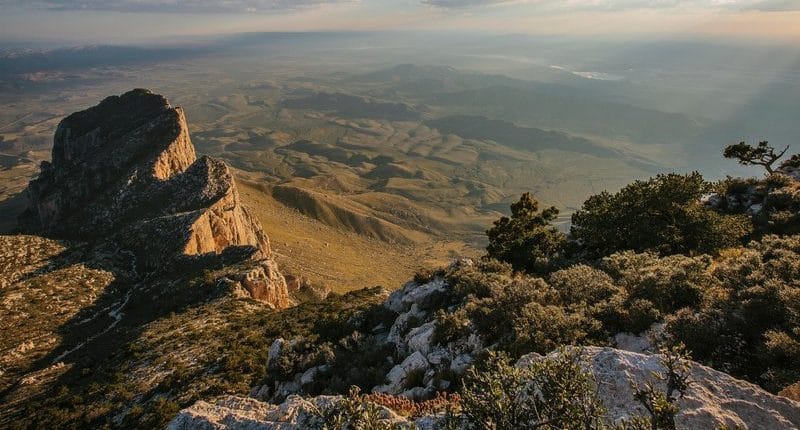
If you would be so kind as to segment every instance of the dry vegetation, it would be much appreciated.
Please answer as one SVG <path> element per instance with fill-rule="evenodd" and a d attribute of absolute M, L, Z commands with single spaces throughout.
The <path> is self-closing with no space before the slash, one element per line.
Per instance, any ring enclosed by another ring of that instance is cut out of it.
<path fill-rule="evenodd" d="M 261 189 L 253 186 L 252 182 L 240 179 L 239 188 L 244 203 L 253 208 L 270 240 L 276 259 L 284 272 L 303 276 L 313 283 L 325 285 L 338 293 L 373 286 L 382 286 L 392 289 L 407 281 L 419 267 L 443 265 L 454 256 L 477 253 L 466 244 L 456 241 L 440 241 L 432 239 L 413 245 L 392 244 L 342 229 L 338 229 L 283 205 Z"/>

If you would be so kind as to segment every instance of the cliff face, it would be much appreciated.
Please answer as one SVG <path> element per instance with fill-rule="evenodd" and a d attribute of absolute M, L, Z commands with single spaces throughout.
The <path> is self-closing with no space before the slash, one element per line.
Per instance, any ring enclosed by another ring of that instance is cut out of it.
<path fill-rule="evenodd" d="M 106 204 L 130 199 L 131 191 L 165 180 L 187 169 L 195 160 L 195 152 L 190 140 L 182 110 L 170 106 L 166 99 L 145 90 L 135 90 L 120 96 L 109 97 L 96 106 L 69 116 L 59 124 L 55 136 L 51 162 L 42 163 L 40 176 L 30 183 L 28 194 L 32 204 L 32 211 L 21 218 L 23 224 L 51 233 L 66 235 L 83 235 L 87 232 L 97 232 L 96 228 L 106 229 L 119 218 L 119 213 L 103 213 L 113 209 Z"/>
<path fill-rule="evenodd" d="M 40 176 L 31 182 L 28 189 L 30 208 L 19 219 L 24 230 L 90 242 L 113 241 L 134 254 L 144 267 L 157 270 L 198 257 L 226 254 L 260 262 L 262 275 L 247 289 L 253 297 L 280 307 L 289 306 L 289 300 L 284 279 L 272 261 L 269 240 L 252 214 L 242 206 L 233 176 L 224 162 L 205 156 L 197 160 L 182 108 L 171 106 L 165 97 L 138 88 L 119 96 L 109 97 L 96 106 L 69 116 L 60 123 L 56 132 L 51 162 L 42 163 Z"/>

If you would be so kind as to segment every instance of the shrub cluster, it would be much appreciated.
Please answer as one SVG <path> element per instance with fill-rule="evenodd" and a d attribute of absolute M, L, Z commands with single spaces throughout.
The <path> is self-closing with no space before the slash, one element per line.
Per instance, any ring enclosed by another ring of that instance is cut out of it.
<path fill-rule="evenodd" d="M 684 343 L 695 358 L 706 364 L 776 391 L 800 379 L 800 236 L 780 236 L 772 235 L 744 246 L 719 251 L 717 256 L 659 255 L 653 252 L 619 252 L 592 263 L 580 263 L 552 272 L 546 279 L 515 272 L 507 265 L 486 261 L 470 266 L 453 267 L 445 275 L 449 287 L 448 311 L 441 310 L 436 315 L 434 342 L 444 344 L 455 341 L 475 330 L 490 344 L 516 357 L 529 352 L 547 353 L 560 346 L 585 344 L 604 345 L 618 332 L 642 333 L 655 323 L 667 322 L 663 342 Z"/>
<path fill-rule="evenodd" d="M 588 199 L 572 217 L 571 235 L 581 252 L 595 258 L 626 250 L 656 252 L 662 255 L 676 254 L 709 253 L 725 247 L 740 245 L 751 232 L 750 220 L 746 216 L 720 213 L 703 205 L 700 200 L 702 196 L 711 191 L 712 185 L 704 180 L 699 173 L 695 172 L 687 175 L 673 174 L 662 174 L 645 181 L 636 181 L 616 193 L 603 192 Z"/>
<path fill-rule="evenodd" d="M 448 342 L 459 336 L 457 328 L 472 323 L 482 335 L 513 355 L 529 351 L 546 352 L 561 344 L 603 343 L 618 332 L 641 333 L 657 322 L 667 322 L 663 341 L 684 343 L 695 358 L 711 366 L 759 384 L 775 392 L 800 379 L 800 213 L 800 182 L 770 167 L 785 154 L 762 142 L 757 148 L 743 143 L 726 148 L 726 157 L 738 158 L 742 164 L 764 165 L 768 174 L 762 179 L 729 178 L 712 185 L 699 174 L 664 174 L 630 184 L 615 193 L 603 192 L 589 198 L 573 216 L 570 236 L 551 235 L 556 209 L 538 210 L 538 202 L 526 193 L 512 208 L 511 218 L 501 218 L 489 232 L 490 243 L 486 259 L 500 259 L 446 275 L 455 300 L 464 301 L 463 311 L 437 317 L 437 340 Z M 781 168 L 799 166 L 800 154 L 783 161 Z"/>
<path fill-rule="evenodd" d="M 703 291 L 702 306 L 683 309 L 669 316 L 667 330 L 675 338 L 684 342 L 696 358 L 716 368 L 758 383 L 775 392 L 800 379 L 800 236 L 779 237 L 765 236 L 761 242 L 753 242 L 746 248 L 731 249 L 721 254 L 710 269 L 715 282 Z"/>
<path fill-rule="evenodd" d="M 704 289 L 718 282 L 708 270 L 713 260 L 707 256 L 690 257 L 679 255 L 660 257 L 653 253 L 622 252 L 608 256 L 595 265 L 577 264 L 554 272 L 546 279 L 513 272 L 510 267 L 490 262 L 452 268 L 445 276 L 450 287 L 452 310 L 437 312 L 434 342 L 444 344 L 466 336 L 472 326 L 491 344 L 497 343 L 501 348 L 515 356 L 528 352 L 546 353 L 564 344 L 605 344 L 610 337 L 619 332 L 641 333 L 657 322 L 683 308 L 700 306 Z"/>

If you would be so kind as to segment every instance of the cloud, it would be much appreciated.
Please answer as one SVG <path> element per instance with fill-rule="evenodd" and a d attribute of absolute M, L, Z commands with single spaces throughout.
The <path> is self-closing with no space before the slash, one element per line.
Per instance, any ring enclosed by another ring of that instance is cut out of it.
<path fill-rule="evenodd" d="M 14 7 L 30 9 L 61 10 L 115 11 L 136 12 L 141 12 L 228 13 L 258 13 L 288 11 L 340 3 L 355 3 L 359 0 L 0 0 L 0 9 L 7 7 Z"/>
<path fill-rule="evenodd" d="M 737 10 L 780 11 L 800 11 L 800 0 L 420 0 L 424 4 L 445 9 L 463 9 L 475 7 L 498 5 L 523 5 L 536 9 L 559 11 L 616 11 L 642 9 L 658 9 L 681 8 Z"/>
<path fill-rule="evenodd" d="M 766 11 L 800 11 L 800 1 L 796 0 L 764 0 L 760 1 L 757 1 L 743 9 Z"/>
<path fill-rule="evenodd" d="M 518 3 L 518 0 L 447 0 L 422 0 L 422 3 L 436 7 L 445 8 L 466 8 L 478 6 L 484 6 L 508 3 Z"/>

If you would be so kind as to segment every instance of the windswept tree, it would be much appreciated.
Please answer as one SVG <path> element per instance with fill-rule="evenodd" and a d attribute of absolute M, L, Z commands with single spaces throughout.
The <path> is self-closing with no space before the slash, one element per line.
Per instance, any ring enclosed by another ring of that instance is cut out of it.
<path fill-rule="evenodd" d="M 737 144 L 727 146 L 724 150 L 723 154 L 725 158 L 730 158 L 737 159 L 740 165 L 758 165 L 764 167 L 768 175 L 774 174 L 773 166 L 789 149 L 788 145 L 781 151 L 776 153 L 775 148 L 769 145 L 767 141 L 760 141 L 757 146 L 753 146 L 745 142 L 741 142 Z"/>
<path fill-rule="evenodd" d="M 532 197 L 530 193 L 524 193 L 518 202 L 511 205 L 511 217 L 503 217 L 494 222 L 494 226 L 485 232 L 490 240 L 487 247 L 488 257 L 509 263 L 517 271 L 525 271 L 531 273 L 542 273 L 547 272 L 553 260 L 558 257 L 563 249 L 566 239 L 564 234 L 551 224 L 558 216 L 559 210 L 555 207 L 546 208 L 540 212 L 538 201 Z"/>

